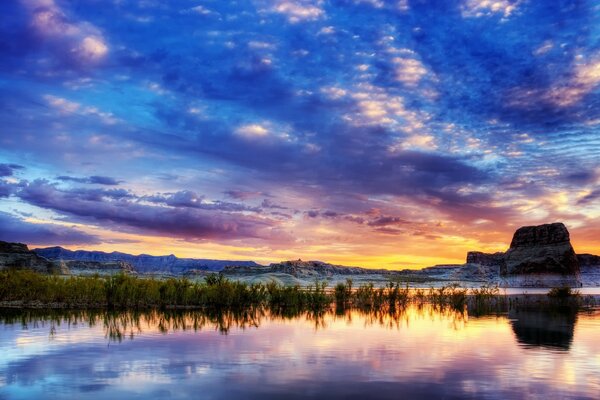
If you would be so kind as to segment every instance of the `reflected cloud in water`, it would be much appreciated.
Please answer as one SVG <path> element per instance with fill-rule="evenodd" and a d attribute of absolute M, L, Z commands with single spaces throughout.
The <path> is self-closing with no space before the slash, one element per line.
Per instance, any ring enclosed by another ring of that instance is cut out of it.
<path fill-rule="evenodd" d="M 570 311 L 562 314 L 545 310 L 500 310 L 492 314 L 473 317 L 466 311 L 423 304 L 389 311 L 369 312 L 338 310 L 322 313 L 273 313 L 262 309 L 228 312 L 175 311 L 171 312 L 5 312 L 0 315 L 0 350 L 5 355 L 0 362 L 0 398 L 36 398 L 52 392 L 59 398 L 78 398 L 109 399 L 141 397 L 147 398 L 282 398 L 457 398 L 594 397 L 600 388 L 600 379 L 597 372 L 600 367 L 600 348 L 594 339 L 600 326 L 598 313 Z"/>

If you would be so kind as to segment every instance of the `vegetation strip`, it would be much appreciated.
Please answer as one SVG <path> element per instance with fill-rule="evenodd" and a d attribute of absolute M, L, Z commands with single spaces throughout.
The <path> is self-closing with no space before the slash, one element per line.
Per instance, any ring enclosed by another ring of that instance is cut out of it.
<path fill-rule="evenodd" d="M 505 296 L 500 296 L 498 286 L 484 286 L 478 289 L 468 289 L 455 285 L 426 289 L 412 289 L 397 282 L 391 282 L 384 288 L 375 288 L 372 283 L 362 285 L 355 289 L 350 279 L 328 291 L 327 283 L 317 281 L 306 289 L 299 286 L 285 286 L 274 282 L 249 284 L 230 280 L 219 274 L 208 275 L 201 283 L 182 278 L 158 279 L 119 274 L 108 277 L 95 276 L 89 277 L 72 276 L 67 278 L 56 275 L 47 275 L 25 270 L 0 271 L 0 305 L 7 307 L 74 308 L 108 308 L 131 309 L 166 308 L 232 308 L 268 307 L 272 310 L 282 309 L 313 310 L 326 309 L 334 304 L 338 307 L 351 307 L 363 309 L 377 309 L 402 307 L 410 302 L 426 302 L 439 305 L 448 305 L 457 309 L 464 308 L 467 304 L 484 307 L 488 307 L 506 300 Z M 548 301 L 559 302 L 582 303 L 583 297 L 567 288 L 558 288 L 550 291 L 547 297 Z"/>

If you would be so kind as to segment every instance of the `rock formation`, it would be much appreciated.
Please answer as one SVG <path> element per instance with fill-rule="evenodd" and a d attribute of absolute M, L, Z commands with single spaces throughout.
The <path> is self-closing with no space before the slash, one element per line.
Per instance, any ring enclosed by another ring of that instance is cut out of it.
<path fill-rule="evenodd" d="M 543 273 L 550 273 L 568 275 L 579 273 L 579 262 L 570 241 L 569 232 L 563 223 L 553 223 L 536 226 L 528 226 L 520 228 L 515 232 L 509 249 L 504 256 L 504 262 L 500 271 L 502 275 Z"/>
<path fill-rule="evenodd" d="M 126 262 L 120 261 L 109 261 L 105 262 L 93 261 L 76 261 L 78 260 L 64 261 L 56 261 L 55 263 L 67 269 L 71 274 L 78 275 L 91 275 L 95 274 L 104 275 L 111 275 L 121 273 L 125 273 L 130 274 L 135 273 L 132 265 Z"/>
<path fill-rule="evenodd" d="M 11 269 L 29 269 L 36 272 L 43 273 L 57 273 L 62 272 L 59 266 L 29 250 L 26 244 L 18 243 L 12 243 L 0 241 L 0 270 Z"/>
<path fill-rule="evenodd" d="M 465 263 L 485 266 L 498 267 L 500 275 L 516 275 L 546 273 L 569 275 L 579 273 L 579 267 L 580 259 L 588 263 L 600 262 L 600 257 L 589 255 L 577 256 L 571 244 L 568 230 L 563 223 L 554 223 L 535 226 L 527 226 L 519 228 L 513 236 L 510 247 L 506 253 L 499 252 L 491 254 L 479 252 L 469 252 Z"/>
<path fill-rule="evenodd" d="M 466 264 L 476 264 L 484 266 L 500 266 L 504 261 L 505 253 L 501 252 L 491 253 L 485 253 L 476 251 L 472 251 L 467 253 Z"/>
<path fill-rule="evenodd" d="M 319 261 L 311 261 L 293 260 L 291 261 L 285 261 L 278 263 L 273 263 L 268 266 L 255 267 L 237 266 L 229 266 L 224 268 L 223 273 L 228 274 L 267 273 L 278 273 L 287 274 L 299 278 L 312 278 L 310 277 L 320 278 L 331 277 L 335 275 L 363 275 L 380 273 L 381 274 L 389 274 L 388 270 L 377 270 L 358 267 L 349 267 L 330 264 Z"/>
<path fill-rule="evenodd" d="M 580 268 L 596 268 L 600 270 L 600 256 L 589 254 L 578 254 L 577 257 L 578 260 L 580 265 Z"/>

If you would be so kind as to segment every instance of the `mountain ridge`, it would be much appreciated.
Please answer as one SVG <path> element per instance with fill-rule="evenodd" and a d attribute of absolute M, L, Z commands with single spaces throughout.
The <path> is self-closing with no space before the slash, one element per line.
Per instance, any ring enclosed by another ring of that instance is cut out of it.
<path fill-rule="evenodd" d="M 136 272 L 145 273 L 158 273 L 165 272 L 177 274 L 178 273 L 184 273 L 189 270 L 201 270 L 218 272 L 229 266 L 260 267 L 261 265 L 253 261 L 218 260 L 212 259 L 180 258 L 172 254 L 161 256 L 156 256 L 145 254 L 134 255 L 115 251 L 109 253 L 101 251 L 75 250 L 69 250 L 59 246 L 39 248 L 31 250 L 38 255 L 53 261 L 83 261 L 106 262 L 122 261 L 131 264 Z"/>

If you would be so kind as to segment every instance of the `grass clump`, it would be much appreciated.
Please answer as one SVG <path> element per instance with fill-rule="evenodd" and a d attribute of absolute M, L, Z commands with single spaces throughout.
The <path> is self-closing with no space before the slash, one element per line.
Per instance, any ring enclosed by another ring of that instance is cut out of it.
<path fill-rule="evenodd" d="M 547 295 L 549 298 L 558 300 L 576 298 L 580 296 L 580 292 L 577 290 L 573 290 L 571 287 L 565 286 L 561 287 L 557 287 L 550 289 Z"/>
<path fill-rule="evenodd" d="M 432 288 L 430 291 L 431 302 L 436 305 L 448 305 L 456 309 L 462 309 L 466 306 L 468 297 L 468 289 L 464 288 L 461 288 L 459 284 L 450 284 L 452 285 L 443 286 L 436 289 Z"/>

